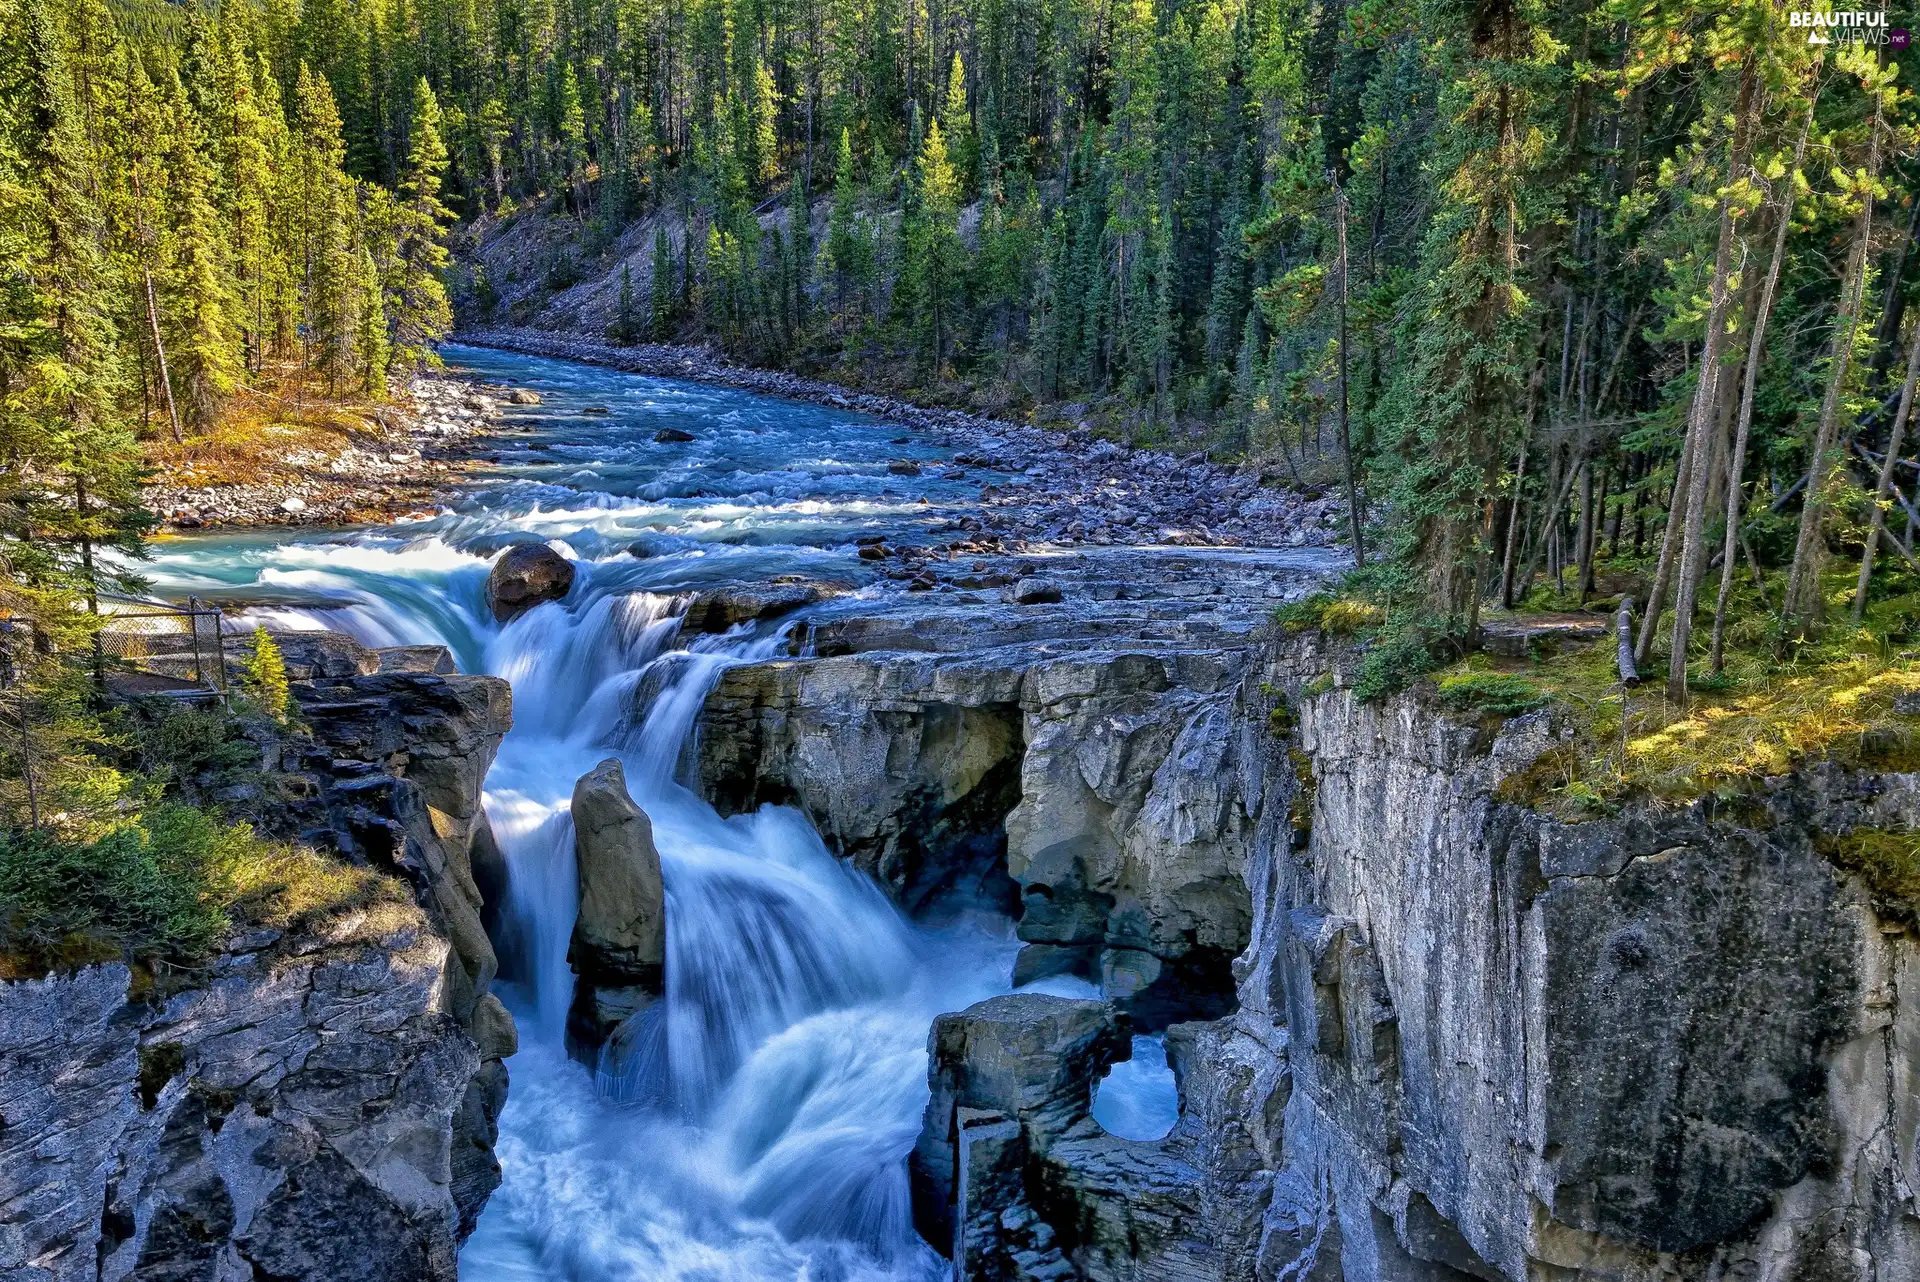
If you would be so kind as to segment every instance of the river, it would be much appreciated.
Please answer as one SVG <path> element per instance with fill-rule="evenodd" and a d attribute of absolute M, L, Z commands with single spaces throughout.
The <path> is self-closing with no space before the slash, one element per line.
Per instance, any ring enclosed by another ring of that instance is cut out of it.
<path fill-rule="evenodd" d="M 965 482 L 890 473 L 891 461 L 939 459 L 938 449 L 874 418 L 722 388 L 623 374 L 584 365 L 456 346 L 444 353 L 453 372 L 541 392 L 508 420 L 499 470 L 440 517 L 401 525 L 326 533 L 246 532 L 159 541 L 148 573 L 160 593 L 218 595 L 281 627 L 335 628 L 372 645 L 444 643 L 463 671 L 498 674 L 513 683 L 515 720 L 485 785 L 488 812 L 510 868 L 499 984 L 521 1032 L 497 1149 L 504 1177 L 460 1259 L 469 1282 L 851 1282 L 937 1278 L 947 1267 L 911 1229 L 904 1159 L 920 1126 L 930 1019 L 1007 989 L 1017 945 L 1009 921 L 976 912 L 946 912 L 937 926 L 908 921 L 873 884 L 835 859 L 802 815 L 782 807 L 724 819 L 674 777 L 704 695 L 724 666 L 768 655 L 784 643 L 777 623 L 745 629 L 676 650 L 676 604 L 698 589 L 794 573 L 871 584 L 852 540 L 870 532 L 895 536 L 957 516 L 978 492 Z M 595 1070 L 567 1058 L 561 1036 L 573 981 L 565 959 L 577 898 L 568 802 L 576 778 L 610 755 L 622 758 L 633 797 L 651 816 L 668 894 L 667 996 L 619 1040 L 634 1052 Z M 544 539 L 576 564 L 570 597 L 497 626 L 483 601 L 488 563 L 509 542 Z M 1101 1090 L 1095 1115 L 1117 1133 L 1147 1139 L 1174 1122 L 1173 1087 L 1158 1040 L 1143 1038 Z M 666 426 L 693 432 L 691 443 L 656 443 Z M 1079 981 L 1058 980 L 1051 991 L 1088 995 Z"/>

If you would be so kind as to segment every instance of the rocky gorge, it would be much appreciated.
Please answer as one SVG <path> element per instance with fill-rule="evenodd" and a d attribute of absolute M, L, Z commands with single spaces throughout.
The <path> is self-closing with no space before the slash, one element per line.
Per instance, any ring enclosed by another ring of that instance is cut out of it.
<path fill-rule="evenodd" d="M 1915 777 L 1818 767 L 1764 781 L 1748 794 L 1565 824 L 1512 799 L 1512 784 L 1563 741 L 1550 711 L 1484 727 L 1413 693 L 1369 706 L 1350 694 L 1351 646 L 1228 622 L 1252 593 L 1230 573 L 1199 587 L 1185 565 L 1163 579 L 1194 595 L 1156 601 L 1133 567 L 1135 604 L 997 612 L 966 620 L 865 618 L 815 625 L 805 644 L 834 638 L 844 653 L 730 668 L 710 697 L 699 769 L 708 788 L 739 805 L 776 795 L 806 808 L 837 848 L 913 904 L 944 879 L 1019 896 L 1017 981 L 1065 968 L 1099 979 L 1104 1002 L 1022 993 L 939 1018 L 930 1036 L 930 1102 L 913 1160 L 916 1222 L 966 1278 L 1553 1279 L 1893 1279 L 1920 1275 L 1920 1068 L 1912 916 L 1818 853 L 1829 836 L 1912 827 L 1920 818 Z M 1163 1028 L 1180 1091 L 1180 1121 L 1162 1141 L 1117 1139 L 1089 1116 L 1100 1076 L 1127 1054 L 1127 1028 Z M 1157 638 L 1149 620 L 1179 601 L 1180 625 Z"/>
<path fill-rule="evenodd" d="M 375 651 L 339 637 L 293 650 L 294 698 L 309 730 L 267 747 L 281 831 L 402 880 L 412 894 L 329 922 L 316 932 L 254 931 L 236 938 L 197 973 L 135 974 L 118 964 L 0 986 L 0 1277 L 28 1280 L 127 1278 L 453 1279 L 458 1249 L 500 1176 L 492 1150 L 516 1030 L 490 987 L 497 961 L 481 922 L 474 861 L 490 857 L 480 786 L 510 720 L 510 690 L 496 677 L 454 675 L 445 652 Z"/>
<path fill-rule="evenodd" d="M 1833 838 L 1920 827 L 1920 776 L 1816 764 L 1684 805 L 1635 803 L 1573 823 L 1536 809 L 1529 788 L 1569 741 L 1563 713 L 1471 718 L 1418 691 L 1360 703 L 1351 639 L 1276 626 L 1274 612 L 1341 568 L 1309 500 L 1195 470 L 1228 514 L 1194 542 L 1110 519 L 1071 535 L 1045 496 L 1097 446 L 1002 425 L 901 448 L 888 427 L 808 419 L 815 472 L 741 461 L 796 410 L 737 399 L 671 418 L 677 391 L 531 364 L 491 383 L 535 382 L 557 416 L 572 398 L 631 416 L 632 455 L 562 437 L 499 522 L 289 545 L 260 574 L 306 728 L 272 753 L 283 832 L 399 878 L 408 895 L 309 938 L 238 938 L 200 974 L 160 985 L 111 965 L 0 986 L 0 1278 L 48 1278 L 859 1277 L 1126 1282 L 1890 1282 L 1920 1277 L 1920 1020 L 1913 910 L 1830 859 Z M 1130 1138 L 1102 1122 L 1102 1100 L 1150 1047 L 1165 1050 L 1171 1126 Z M 1030 487 L 1009 520 L 940 475 L 953 452 L 989 452 Z M 687 458 L 733 433 L 707 472 Z"/>

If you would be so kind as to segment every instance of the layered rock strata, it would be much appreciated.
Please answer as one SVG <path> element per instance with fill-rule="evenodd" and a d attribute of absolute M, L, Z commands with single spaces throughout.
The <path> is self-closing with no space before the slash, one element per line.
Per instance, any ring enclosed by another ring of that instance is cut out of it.
<path fill-rule="evenodd" d="M 1312 638 L 1272 640 L 1244 673 L 1240 707 L 1270 730 L 1252 750 L 1260 782 L 1245 866 L 1252 938 L 1235 963 L 1238 1009 L 1217 1020 L 1173 1024 L 1166 1036 L 1181 1095 L 1181 1122 L 1161 1142 L 1118 1141 L 1084 1118 L 1062 1132 L 1016 1107 L 1017 1091 L 992 1098 L 955 1091 L 979 1059 L 1004 1063 L 1033 1021 L 977 1008 L 937 1024 L 930 1044 L 932 1108 L 913 1162 L 929 1241 L 957 1253 L 962 1278 L 1182 1278 L 1394 1282 L 1876 1282 L 1920 1276 L 1920 993 L 1910 905 L 1890 902 L 1821 853 L 1834 838 L 1920 825 L 1920 777 L 1813 767 L 1682 808 L 1635 806 L 1585 823 L 1561 823 L 1525 805 L 1528 780 L 1565 742 L 1548 713 L 1490 726 L 1459 723 L 1413 694 L 1364 706 L 1336 683 L 1349 656 Z M 1051 1061 L 1021 1052 L 1028 1076 L 1075 1100 L 1098 1069 L 1063 1036 Z M 971 1030 L 958 1060 L 950 1045 L 958 1026 Z"/>
<path fill-rule="evenodd" d="M 261 931 L 234 940 L 201 971 L 134 976 L 118 965 L 0 986 L 0 1277 L 30 1282 L 76 1279 L 454 1279 L 457 1250 L 500 1178 L 492 1149 L 515 1037 L 512 1019 L 488 989 L 498 963 L 479 918 L 484 902 L 472 865 L 493 849 L 480 786 L 510 719 L 509 688 L 496 678 L 444 675 L 445 654 L 396 656 L 391 672 L 382 653 L 319 645 L 293 694 L 308 731 L 270 744 L 263 777 L 276 794 L 275 830 L 405 879 L 416 900 L 352 915 L 310 936 Z"/>
<path fill-rule="evenodd" d="M 482 1061 L 474 1041 L 444 1007 L 449 948 L 417 910 L 400 908 L 341 924 L 326 937 L 220 956 L 204 983 L 162 1000 L 143 998 L 119 964 L 0 987 L 0 1276 L 20 1282 L 177 1278 L 414 1281 L 455 1278 L 457 1248 L 490 1187 L 463 1172 L 459 1117 Z"/>
<path fill-rule="evenodd" d="M 1334 639 L 1273 633 L 1264 607 L 1312 576 L 1273 561 L 1213 562 L 1172 554 L 1163 562 L 1058 556 L 1026 576 L 1060 591 L 919 604 L 846 600 L 809 607 L 793 630 L 793 657 L 728 670 L 709 697 L 695 766 L 704 790 L 725 809 L 781 801 L 804 808 L 832 845 L 918 911 L 960 891 L 1011 907 L 1024 941 L 1015 982 L 1066 971 L 1099 980 L 1116 1013 L 1166 1033 L 1183 1109 L 1174 1133 L 1149 1145 L 1107 1137 L 1088 1116 L 1042 1125 L 1010 1095 L 962 1091 L 974 1055 L 1025 1063 L 1035 1012 L 975 1011 L 941 1021 L 930 1043 L 933 1107 L 914 1162 L 920 1223 L 966 1278 L 1195 1278 L 1434 1282 L 1879 1282 L 1920 1276 L 1920 1004 L 1911 906 L 1890 902 L 1827 858 L 1828 843 L 1851 832 L 1920 828 L 1920 777 L 1813 767 L 1682 808 L 1637 804 L 1579 823 L 1558 822 L 1528 805 L 1528 788 L 1566 745 L 1551 713 L 1485 725 L 1462 722 L 1415 693 L 1364 706 L 1345 687 L 1353 651 Z M 1101 1069 L 1089 1056 L 1059 1048 L 1079 1076 L 1076 1099 Z"/>
<path fill-rule="evenodd" d="M 954 900 L 995 906 L 1019 917 L 1022 977 L 1071 972 L 1096 979 L 1144 1027 L 1225 1009 L 1231 999 L 1230 961 L 1250 940 L 1251 903 L 1243 876 L 1262 784 L 1245 690 L 1252 640 L 1274 604 L 1305 591 L 1330 562 L 1323 556 L 1250 558 L 1169 552 L 1051 558 L 1048 580 L 1061 586 L 1061 601 L 1029 604 L 843 602 L 808 611 L 792 635 L 803 657 L 735 667 L 725 671 L 704 706 L 696 768 L 703 792 L 725 812 L 773 802 L 798 804 L 832 845 L 917 912 Z"/>

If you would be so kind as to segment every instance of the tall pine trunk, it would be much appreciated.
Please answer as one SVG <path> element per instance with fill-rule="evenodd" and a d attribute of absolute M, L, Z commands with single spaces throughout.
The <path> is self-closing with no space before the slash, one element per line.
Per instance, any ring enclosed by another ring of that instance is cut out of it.
<path fill-rule="evenodd" d="M 1885 527 L 1885 505 L 1892 483 L 1892 474 L 1898 462 L 1905 428 L 1911 411 L 1917 379 L 1920 375 L 1920 327 L 1916 327 L 1902 390 L 1879 475 L 1851 610 L 1851 620 L 1857 625 L 1863 617 L 1876 549 Z"/>
<path fill-rule="evenodd" d="M 1736 237 L 1736 224 L 1732 188 L 1741 181 L 1747 166 L 1753 123 L 1758 114 L 1761 96 L 1756 59 L 1750 56 L 1744 65 L 1734 108 L 1735 119 L 1726 178 L 1728 191 L 1720 200 L 1718 233 L 1706 327 L 1689 421 L 1689 440 L 1695 461 L 1684 509 L 1684 530 L 1675 595 L 1667 694 L 1677 704 L 1687 701 L 1687 659 L 1695 604 L 1706 558 L 1705 523 L 1721 377 L 1721 364 Z"/>
<path fill-rule="evenodd" d="M 1735 438 L 1728 465 L 1728 485 L 1720 580 L 1716 601 L 1710 651 L 1710 671 L 1717 676 L 1723 668 L 1726 613 L 1735 571 L 1736 545 L 1739 533 L 1742 483 L 1760 367 L 1765 355 L 1765 337 L 1785 255 L 1797 190 L 1797 177 L 1804 163 L 1818 92 L 1809 101 L 1780 200 L 1771 258 L 1748 340 L 1741 398 Z"/>
<path fill-rule="evenodd" d="M 1877 179 L 1880 162 L 1880 135 L 1883 118 L 1883 102 L 1878 94 L 1870 128 L 1867 167 L 1868 190 L 1863 191 L 1834 327 L 1834 349 L 1810 459 L 1806 494 L 1781 611 L 1789 628 L 1804 634 L 1817 626 L 1824 609 L 1819 579 L 1825 559 L 1825 524 L 1829 503 L 1829 471 L 1839 433 L 1842 403 L 1860 322 L 1871 240 L 1874 206 L 1871 184 Z"/>

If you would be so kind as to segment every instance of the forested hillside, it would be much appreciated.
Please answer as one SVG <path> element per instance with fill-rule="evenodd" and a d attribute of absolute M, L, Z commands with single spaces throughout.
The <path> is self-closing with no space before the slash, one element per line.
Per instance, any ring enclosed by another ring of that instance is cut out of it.
<path fill-rule="evenodd" d="M 250 391 L 385 396 L 389 375 L 427 360 L 451 319 L 440 273 L 447 260 L 440 110 L 425 80 L 408 86 L 407 147 L 385 184 L 349 177 L 337 99 L 325 78 L 292 64 L 284 81 L 268 56 L 261 16 L 244 5 L 222 10 L 9 0 L 0 5 L 0 325 L 0 452 L 7 462 L 0 522 L 12 585 L 31 589 L 96 588 L 90 546 L 103 540 L 133 549 L 144 522 L 137 488 L 145 441 L 205 435 Z"/>
<path fill-rule="evenodd" d="M 716 339 L 741 355 L 998 407 L 1071 402 L 1128 437 L 1259 453 L 1310 479 L 1343 484 L 1344 441 L 1400 599 L 1422 598 L 1443 632 L 1466 632 L 1481 604 L 1518 600 L 1542 573 L 1591 589 L 1596 546 L 1661 554 L 1656 602 L 1677 602 L 1682 631 L 1720 589 L 1708 570 L 1750 557 L 1785 570 L 1783 616 L 1804 629 L 1825 609 L 1820 570 L 1838 526 L 1863 522 L 1904 369 L 1913 107 L 1884 25 L 1818 45 L 1776 4 L 1353 4 L 697 0 L 696 4 L 327 3 L 262 11 L 258 39 L 284 84 L 307 65 L 342 103 L 349 169 L 370 182 L 404 178 L 420 78 L 444 103 L 452 204 L 492 232 L 501 214 L 571 219 L 579 231 L 518 271 L 560 291 L 591 270 L 620 272 L 615 338 Z M 475 319 L 508 320 L 484 271 L 460 287 Z M 652 237 L 621 233 L 652 218 Z"/>
<path fill-rule="evenodd" d="M 5 509 L 13 573 L 90 582 L 89 541 L 136 537 L 139 442 L 203 430 L 249 384 L 378 393 L 449 324 L 448 290 L 474 323 L 521 322 L 586 276 L 620 281 L 601 327 L 616 341 L 715 341 L 742 358 L 1003 412 L 1065 415 L 1128 439 L 1260 460 L 1272 474 L 1350 494 L 1370 592 L 1414 647 L 1472 634 L 1482 611 L 1534 599 L 1606 597 L 1608 567 L 1635 568 L 1642 660 L 1664 649 L 1680 697 L 1690 654 L 1719 674 L 1729 611 L 1764 614 L 1776 642 L 1814 635 L 1826 614 L 1906 591 L 1913 525 L 1901 386 L 1910 384 L 1913 105 L 1884 9 L 1816 44 L 1780 4 L 1142 0 L 603 0 L 269 0 L 208 5 L 4 0 L 0 220 L 9 267 L 0 363 L 13 500 Z M 490 277 L 479 254 L 448 266 L 441 233 L 459 217 L 472 244 L 537 229 L 538 257 Z M 1839 592 L 1835 557 L 1859 564 L 1858 591 Z"/>
<path fill-rule="evenodd" d="M 265 16 L 242 4 L 216 10 L 82 0 L 0 0 L 0 743 L 0 975 L 22 959 L 190 955 L 237 921 L 369 894 L 365 877 L 256 834 L 234 804 L 209 805 L 207 781 L 245 792 L 262 755 L 257 741 L 287 728 L 286 682 L 270 642 L 256 644 L 258 680 L 226 710 L 109 708 L 96 634 L 106 595 L 140 587 L 135 571 L 153 521 L 140 492 L 154 465 L 247 446 L 284 452 L 303 418 L 387 397 L 390 379 L 426 362 L 451 319 L 442 273 L 451 213 L 442 202 L 442 114 L 425 80 L 407 87 L 406 148 L 380 183 L 350 175 L 338 103 L 326 77 L 271 59 Z"/>

